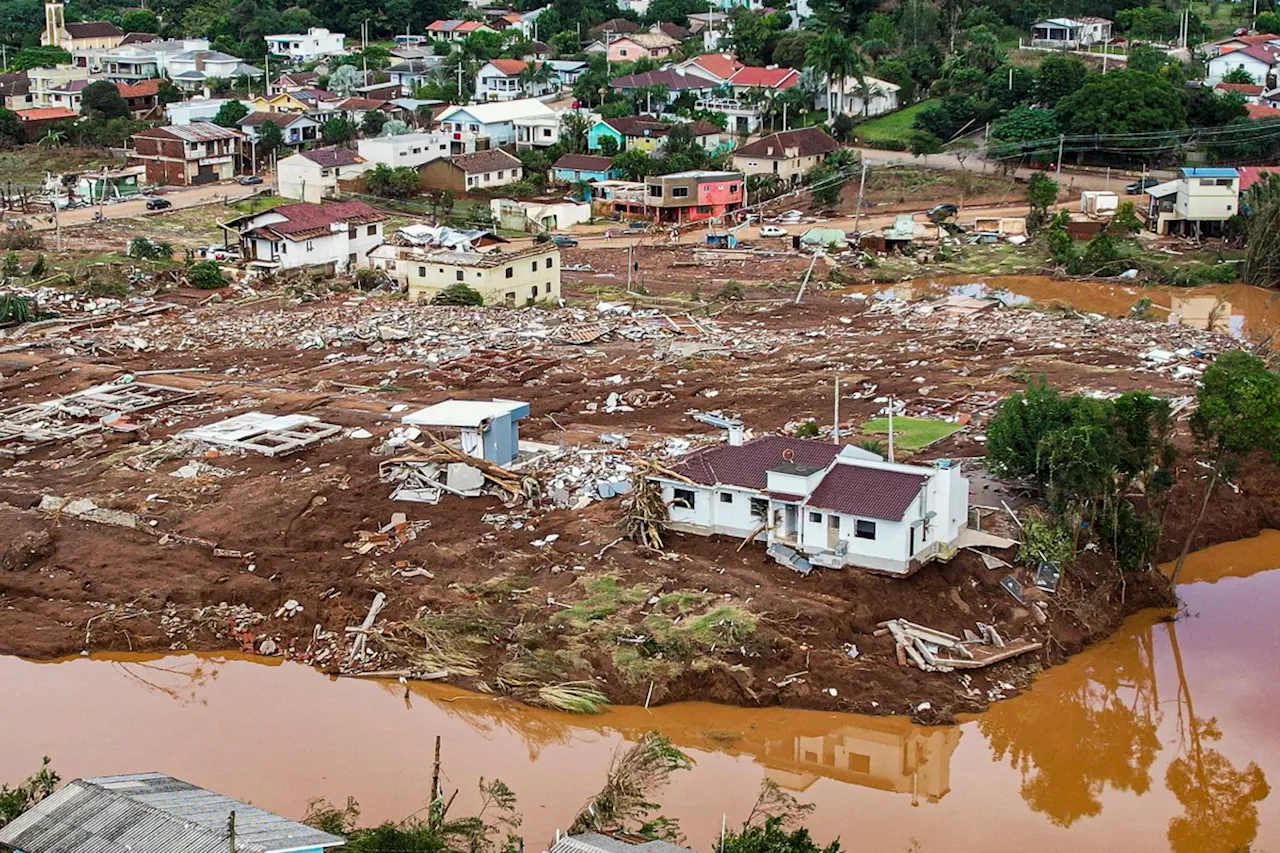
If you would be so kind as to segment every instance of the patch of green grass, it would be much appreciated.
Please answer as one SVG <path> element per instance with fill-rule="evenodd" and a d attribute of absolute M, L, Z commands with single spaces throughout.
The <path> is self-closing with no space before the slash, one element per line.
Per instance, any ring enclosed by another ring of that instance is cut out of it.
<path fill-rule="evenodd" d="M 249 199 L 237 202 L 231 205 L 236 210 L 244 214 L 257 213 L 269 210 L 281 205 L 292 202 L 292 200 L 273 195 L 265 195 L 263 196 L 255 196 Z"/>
<path fill-rule="evenodd" d="M 854 131 L 856 135 L 868 141 L 905 141 L 908 133 L 912 130 L 916 116 L 920 113 L 940 104 L 939 99 L 929 99 L 887 115 L 871 119 L 858 125 Z"/>
<path fill-rule="evenodd" d="M 699 592 L 683 591 L 667 593 L 660 596 L 657 604 L 652 607 L 653 611 L 666 613 L 674 610 L 677 614 L 686 614 L 707 603 L 712 597 L 708 594 Z"/>
<path fill-rule="evenodd" d="M 954 433 L 962 427 L 958 424 L 935 420 L 907 417 L 894 417 L 894 449 L 907 450 L 915 450 L 923 448 Z M 863 433 L 869 435 L 888 435 L 888 418 L 877 418 L 865 422 L 862 426 Z"/>
<path fill-rule="evenodd" d="M 643 585 L 637 585 L 629 588 L 621 587 L 616 576 L 604 576 L 586 580 L 583 584 L 588 596 L 552 618 L 554 622 L 571 625 L 581 631 L 615 614 L 625 607 L 634 606 L 647 600 L 649 593 Z"/>

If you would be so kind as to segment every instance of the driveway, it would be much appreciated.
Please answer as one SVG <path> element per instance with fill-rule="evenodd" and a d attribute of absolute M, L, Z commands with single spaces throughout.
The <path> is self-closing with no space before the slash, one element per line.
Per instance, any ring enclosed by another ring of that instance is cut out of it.
<path fill-rule="evenodd" d="M 149 211 L 146 207 L 146 197 L 162 197 L 173 205 L 169 210 L 191 208 L 209 204 L 243 200 L 271 187 L 270 178 L 264 178 L 264 184 L 243 187 L 234 181 L 193 187 L 160 189 L 134 200 L 111 203 L 102 206 L 82 207 L 60 211 L 59 218 L 64 229 L 93 223 L 95 215 L 101 211 L 106 219 L 124 219 L 153 214 L 163 214 L 165 211 Z M 14 218 L 24 218 L 31 222 L 33 230 L 52 230 L 55 226 L 53 215 L 43 213 Z"/>

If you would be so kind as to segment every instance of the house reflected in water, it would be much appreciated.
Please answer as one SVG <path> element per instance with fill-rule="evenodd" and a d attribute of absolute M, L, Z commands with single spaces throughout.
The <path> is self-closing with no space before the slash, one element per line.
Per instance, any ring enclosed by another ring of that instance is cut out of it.
<path fill-rule="evenodd" d="M 961 737 L 960 726 L 920 727 L 899 718 L 872 718 L 835 729 L 824 735 L 799 735 L 793 738 L 767 741 L 758 759 L 766 768 L 765 775 L 784 789 L 803 792 L 822 777 L 865 787 L 910 795 L 914 806 L 922 800 L 935 803 L 950 791 L 951 758 Z"/>

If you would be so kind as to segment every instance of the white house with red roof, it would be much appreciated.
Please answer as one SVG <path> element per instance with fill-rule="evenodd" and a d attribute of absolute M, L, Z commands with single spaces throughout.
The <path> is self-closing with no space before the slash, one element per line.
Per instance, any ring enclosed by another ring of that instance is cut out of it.
<path fill-rule="evenodd" d="M 487 32 L 497 34 L 498 30 L 483 22 L 470 20 L 448 19 L 450 20 L 436 20 L 426 28 L 427 35 L 432 39 L 454 43 L 464 41 L 470 34 L 478 32 Z"/>
<path fill-rule="evenodd" d="M 1274 81 L 1274 69 L 1280 61 L 1280 46 L 1268 42 L 1222 53 L 1209 59 L 1206 65 L 1205 85 L 1216 86 L 1229 74 L 1237 70 L 1244 70 L 1250 77 L 1254 84 L 1271 88 Z"/>
<path fill-rule="evenodd" d="M 660 486 L 673 529 L 701 535 L 719 534 L 766 543 L 771 557 L 805 574 L 814 565 L 833 568 L 856 567 L 902 576 L 912 573 L 930 560 L 951 558 L 968 520 L 969 486 L 958 465 L 943 459 L 930 466 L 893 463 L 858 447 L 784 436 L 768 436 L 742 442 L 740 426 L 731 426 L 728 444 L 705 447 L 687 455 L 669 469 L 676 477 L 655 475 L 649 478 Z"/>
<path fill-rule="evenodd" d="M 239 227 L 242 254 L 251 267 L 270 269 L 292 269 L 308 267 L 328 267 L 343 271 L 370 266 L 368 253 L 384 242 L 382 223 L 388 219 L 387 215 L 361 201 L 345 201 L 328 204 L 301 203 L 278 206 L 270 210 L 240 218 L 228 224 Z"/>
<path fill-rule="evenodd" d="M 536 61 L 532 63 L 516 59 L 495 59 L 486 63 L 478 70 L 475 80 L 475 96 L 478 101 L 508 101 L 528 97 L 539 97 L 555 90 L 559 85 L 559 79 L 550 67 L 545 74 L 546 80 L 521 80 L 531 68 L 536 72 L 543 63 Z"/>

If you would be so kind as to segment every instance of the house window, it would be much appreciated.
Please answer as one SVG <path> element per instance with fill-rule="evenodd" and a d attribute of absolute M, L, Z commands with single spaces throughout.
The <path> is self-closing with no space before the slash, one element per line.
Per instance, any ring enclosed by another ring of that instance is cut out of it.
<path fill-rule="evenodd" d="M 306 241 L 306 251 L 309 252 L 313 251 L 314 248 L 313 241 Z"/>
<path fill-rule="evenodd" d="M 663 189 L 661 185 L 648 185 L 647 192 L 650 197 L 657 197 L 659 198 L 663 196 Z"/>
<path fill-rule="evenodd" d="M 464 271 L 460 270 L 456 270 L 456 280 L 460 282 L 464 280 Z"/>
<path fill-rule="evenodd" d="M 822 514 L 818 512 L 809 512 L 808 516 L 810 522 L 815 523 L 821 523 L 822 519 Z"/>
<path fill-rule="evenodd" d="M 467 181 L 467 185 L 470 186 L 474 186 L 476 182 L 476 178 L 472 177 L 468 177 Z"/>
<path fill-rule="evenodd" d="M 749 506 L 750 516 L 762 519 L 766 517 L 768 508 L 768 503 L 766 499 L 760 498 L 749 498 Z"/>
<path fill-rule="evenodd" d="M 367 228 L 367 236 L 375 236 L 377 233 L 377 225 L 369 225 Z"/>
<path fill-rule="evenodd" d="M 355 226 L 351 226 L 348 231 L 348 235 L 349 239 L 355 239 L 357 236 L 357 229 Z"/>
<path fill-rule="evenodd" d="M 419 266 L 418 271 L 419 277 L 424 278 L 427 276 L 426 270 L 425 266 Z"/>
<path fill-rule="evenodd" d="M 491 173 L 484 173 L 483 178 L 484 181 L 487 182 L 491 180 Z"/>
<path fill-rule="evenodd" d="M 673 489 L 673 497 L 672 506 L 690 509 L 694 509 L 696 505 L 696 495 L 693 490 L 678 488 Z"/>
<path fill-rule="evenodd" d="M 861 539 L 876 540 L 876 524 L 874 521 L 858 520 L 855 527 L 855 537 Z"/>
<path fill-rule="evenodd" d="M 621 57 L 625 57 L 629 54 L 628 53 L 627 49 L 623 48 L 619 48 L 619 56 Z"/>
<path fill-rule="evenodd" d="M 549 257 L 545 262 L 545 268 L 550 269 L 554 266 L 554 259 Z"/>
<path fill-rule="evenodd" d="M 685 198 L 689 196 L 689 191 L 687 187 L 674 187 L 672 193 L 672 198 Z"/>
<path fill-rule="evenodd" d="M 545 128 L 541 131 L 544 138 L 552 138 L 552 132 L 550 128 Z"/>
<path fill-rule="evenodd" d="M 536 273 L 538 268 L 537 262 L 536 260 L 531 263 L 531 271 Z"/>
<path fill-rule="evenodd" d="M 538 296 L 539 289 L 536 285 L 531 288 L 531 296 L 535 298 Z"/>
<path fill-rule="evenodd" d="M 509 267 L 505 268 L 505 278 L 513 278 L 513 268 L 509 266 Z"/>
<path fill-rule="evenodd" d="M 729 192 L 732 194 L 737 193 L 739 188 L 737 184 L 729 184 Z"/>
<path fill-rule="evenodd" d="M 719 492 L 719 499 L 720 503 L 728 504 L 732 504 L 734 501 L 734 495 L 729 492 Z"/>
<path fill-rule="evenodd" d="M 497 179 L 501 181 L 504 177 L 504 171 L 499 171 L 497 174 Z"/>

